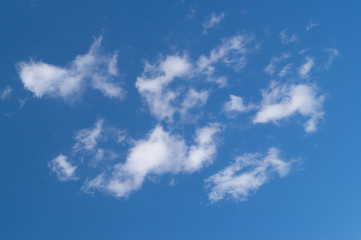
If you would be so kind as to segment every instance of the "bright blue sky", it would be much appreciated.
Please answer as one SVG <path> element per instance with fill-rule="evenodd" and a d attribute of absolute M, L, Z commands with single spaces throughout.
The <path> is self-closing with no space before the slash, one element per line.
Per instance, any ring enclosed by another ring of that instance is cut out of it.
<path fill-rule="evenodd" d="M 0 1 L 0 75 L 0 182 L 1 186 L 0 239 L 257 239 L 298 240 L 341 239 L 361 239 L 361 200 L 360 121 L 361 86 L 360 75 L 361 33 L 359 29 L 361 5 L 358 1 L 227 1 L 64 1 L 20 0 L 16 1 Z"/>

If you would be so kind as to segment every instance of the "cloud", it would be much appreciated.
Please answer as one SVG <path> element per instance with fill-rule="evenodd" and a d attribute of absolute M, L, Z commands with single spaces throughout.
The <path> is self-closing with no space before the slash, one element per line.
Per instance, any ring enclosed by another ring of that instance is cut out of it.
<path fill-rule="evenodd" d="M 191 19 L 195 16 L 196 12 L 196 6 L 192 5 L 191 7 L 190 5 L 189 12 L 185 17 L 186 20 L 190 20 Z"/>
<path fill-rule="evenodd" d="M 329 57 L 325 65 L 325 68 L 328 69 L 329 69 L 329 68 L 331 65 L 335 57 L 339 56 L 339 54 L 340 54 L 338 50 L 334 48 L 328 48 L 324 50 L 325 52 L 329 54 Z"/>
<path fill-rule="evenodd" d="M 217 13 L 212 13 L 211 16 L 206 19 L 202 25 L 203 29 L 203 34 L 207 34 L 209 29 L 213 28 L 221 22 L 225 17 L 225 13 L 215 14 Z"/>
<path fill-rule="evenodd" d="M 306 30 L 309 31 L 314 28 L 319 26 L 320 25 L 312 22 L 310 20 L 306 27 Z"/>
<path fill-rule="evenodd" d="M 216 71 L 215 65 L 218 63 L 222 63 L 232 68 L 236 71 L 239 71 L 243 69 L 247 63 L 247 59 L 246 56 L 249 51 L 248 44 L 253 41 L 254 37 L 252 34 L 239 34 L 232 37 L 224 39 L 221 44 L 221 45 L 211 50 L 209 56 L 201 55 L 198 59 L 196 65 L 199 72 L 207 75 L 209 81 L 216 82 L 221 86 L 225 86 L 227 80 L 223 77 L 217 77 L 219 78 L 213 76 Z"/>
<path fill-rule="evenodd" d="M 189 110 L 194 108 L 198 107 L 198 108 L 206 104 L 207 100 L 209 96 L 209 92 L 205 90 L 201 91 L 198 91 L 192 88 L 191 88 L 186 95 L 182 103 L 180 111 L 182 117 L 185 118 L 187 117 Z"/>
<path fill-rule="evenodd" d="M 308 75 L 314 64 L 314 60 L 311 58 L 307 56 L 306 59 L 305 63 L 302 65 L 300 67 L 298 72 L 300 77 L 304 78 L 308 77 Z"/>
<path fill-rule="evenodd" d="M 262 91 L 263 99 L 259 110 L 253 119 L 253 123 L 261 123 L 276 122 L 281 119 L 289 117 L 297 113 L 308 118 L 308 119 L 304 125 L 305 131 L 309 133 L 315 131 L 318 120 L 323 117 L 322 105 L 324 100 L 324 95 L 318 96 L 315 85 L 299 84 L 281 84 L 276 82 L 272 82 L 269 88 Z"/>
<path fill-rule="evenodd" d="M 60 67 L 40 61 L 21 62 L 17 64 L 19 76 L 25 88 L 33 93 L 35 97 L 41 97 L 46 96 L 54 98 L 60 98 L 68 100 L 72 100 L 81 94 L 86 87 L 89 86 L 100 91 L 106 97 L 122 99 L 125 92 L 115 80 L 118 75 L 117 62 L 117 53 L 115 53 L 111 56 L 102 55 L 100 52 L 102 37 L 100 37 L 95 40 L 90 49 L 89 52 L 84 55 L 79 55 L 65 67 Z"/>
<path fill-rule="evenodd" d="M 210 202 L 213 203 L 217 202 L 225 198 L 230 198 L 239 201 L 246 201 L 250 195 L 255 192 L 264 184 L 268 182 L 276 175 L 284 177 L 291 171 L 292 162 L 283 161 L 279 156 L 279 150 L 275 148 L 270 148 L 266 156 L 259 153 L 251 154 L 245 154 L 235 159 L 234 163 L 225 168 L 217 173 L 206 179 L 207 186 L 210 191 L 208 195 Z"/>
<path fill-rule="evenodd" d="M 249 110 L 249 107 L 245 106 L 245 105 L 243 102 L 243 98 L 232 94 L 228 96 L 230 96 L 230 100 L 225 103 L 223 108 L 225 112 L 229 113 L 234 112 L 244 112 Z"/>
<path fill-rule="evenodd" d="M 5 87 L 4 89 L 0 90 L 0 99 L 3 100 L 10 96 L 11 92 L 12 92 L 12 88 L 9 86 Z"/>
<path fill-rule="evenodd" d="M 49 168 L 55 173 L 60 181 L 78 180 L 76 179 L 79 179 L 75 176 L 75 172 L 77 168 L 77 166 L 72 166 L 67 160 L 67 156 L 61 155 L 59 155 L 59 156 L 55 158 L 48 163 Z"/>
<path fill-rule="evenodd" d="M 97 145 L 103 131 L 103 126 L 104 120 L 100 118 L 95 124 L 94 128 L 87 129 L 83 129 L 77 132 L 75 138 L 77 142 L 76 143 L 73 147 L 74 150 L 77 151 L 87 150 L 88 151 L 94 150 Z"/>
<path fill-rule="evenodd" d="M 189 76 L 192 72 L 192 65 L 187 56 L 167 56 L 164 60 L 160 60 L 157 64 L 153 65 L 146 62 L 142 75 L 138 77 L 135 85 L 143 98 L 145 99 L 149 106 L 151 113 L 158 118 L 171 120 L 176 110 L 172 103 L 178 95 L 178 93 L 167 88 L 168 86 L 174 79 Z"/>
<path fill-rule="evenodd" d="M 286 53 L 284 53 L 279 57 L 272 57 L 270 62 L 264 70 L 267 73 L 272 76 L 272 74 L 273 76 L 276 70 L 276 64 L 282 61 L 291 57 L 292 56 Z"/>
<path fill-rule="evenodd" d="M 93 179 L 86 182 L 83 187 L 83 191 L 90 192 L 97 189 L 113 194 L 117 197 L 126 197 L 132 192 L 138 190 L 142 185 L 146 178 L 150 176 L 158 176 L 169 173 L 174 174 L 182 172 L 187 173 L 195 172 L 212 163 L 216 153 L 217 148 L 216 135 L 220 130 L 219 124 L 210 124 L 208 126 L 198 129 L 194 138 L 194 143 L 188 147 L 184 139 L 178 135 L 166 131 L 159 125 L 152 130 L 145 139 L 139 140 L 135 144 L 130 150 L 125 162 L 114 165 L 110 173 L 104 172 Z"/>
<path fill-rule="evenodd" d="M 290 64 L 285 65 L 280 71 L 278 74 L 279 77 L 282 78 L 286 76 L 290 71 L 291 68 L 293 64 L 292 63 L 288 63 Z"/>
<path fill-rule="evenodd" d="M 287 35 L 287 31 L 286 30 L 282 30 L 284 31 L 281 31 L 279 35 L 281 40 L 281 43 L 285 45 L 289 44 L 290 43 L 298 41 L 298 36 L 295 34 L 294 34 L 290 36 Z"/>

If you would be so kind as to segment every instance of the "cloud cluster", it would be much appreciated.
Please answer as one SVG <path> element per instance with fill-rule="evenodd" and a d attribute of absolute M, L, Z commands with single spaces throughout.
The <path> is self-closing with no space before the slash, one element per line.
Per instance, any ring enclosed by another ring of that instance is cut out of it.
<path fill-rule="evenodd" d="M 18 73 L 25 89 L 29 90 L 37 97 L 41 97 L 46 96 L 54 98 L 61 98 L 67 100 L 72 100 L 79 96 L 85 88 L 89 86 L 100 91 L 106 97 L 122 99 L 124 96 L 124 91 L 116 80 L 118 75 L 117 62 L 117 52 L 110 56 L 101 54 L 100 50 L 102 38 L 101 36 L 95 40 L 90 49 L 85 55 L 79 55 L 65 67 L 60 67 L 40 61 L 36 61 L 22 62 L 18 63 Z"/>
<path fill-rule="evenodd" d="M 261 186 L 269 181 L 275 175 L 282 177 L 286 176 L 291 171 L 292 161 L 288 161 L 282 160 L 279 156 L 279 150 L 276 148 L 270 148 L 266 156 L 259 153 L 251 154 L 245 154 L 236 158 L 234 162 L 222 170 L 205 180 L 210 190 L 208 196 L 211 203 L 217 202 L 225 198 L 231 198 L 240 201 L 246 200 L 250 195 L 258 190 Z"/>
<path fill-rule="evenodd" d="M 110 173 L 104 172 L 93 179 L 86 182 L 83 188 L 86 191 L 101 190 L 112 194 L 118 197 L 126 197 L 132 192 L 138 190 L 142 185 L 147 176 L 155 175 L 157 176 L 168 173 L 173 174 L 182 172 L 187 173 L 195 172 L 212 163 L 216 153 L 217 147 L 216 135 L 220 132 L 220 126 L 217 124 L 211 124 L 207 126 L 199 129 L 197 129 L 193 144 L 188 146 L 185 141 L 181 136 L 165 131 L 162 126 L 158 125 L 151 131 L 146 138 L 136 142 L 130 150 L 125 162 L 114 165 Z"/>

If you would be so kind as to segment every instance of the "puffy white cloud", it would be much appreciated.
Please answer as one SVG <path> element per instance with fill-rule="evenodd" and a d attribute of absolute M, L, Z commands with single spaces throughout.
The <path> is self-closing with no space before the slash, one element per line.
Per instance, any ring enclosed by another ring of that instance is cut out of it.
<path fill-rule="evenodd" d="M 0 99 L 4 100 L 5 99 L 10 96 L 11 92 L 12 92 L 12 88 L 9 86 L 5 87 L 4 89 L 0 90 Z"/>
<path fill-rule="evenodd" d="M 207 34 L 207 33 L 209 29 L 214 27 L 220 23 L 225 17 L 225 13 L 215 14 L 217 13 L 212 13 L 211 16 L 206 19 L 202 25 L 203 29 L 203 34 Z"/>
<path fill-rule="evenodd" d="M 281 40 L 281 43 L 285 45 L 289 44 L 290 43 L 298 41 L 298 36 L 295 34 L 293 34 L 290 36 L 287 35 L 287 31 L 286 30 L 282 30 L 284 31 L 281 31 L 279 35 Z"/>
<path fill-rule="evenodd" d="M 100 37 L 95 40 L 87 54 L 83 55 L 78 55 L 73 61 L 69 63 L 67 67 L 60 67 L 40 61 L 36 61 L 22 62 L 18 63 L 18 73 L 25 88 L 33 93 L 37 97 L 49 96 L 54 98 L 58 97 L 69 100 L 78 97 L 85 87 L 89 86 L 102 92 L 103 95 L 112 98 L 118 98 L 120 99 L 124 97 L 124 91 L 116 81 L 115 77 L 118 76 L 117 63 L 117 53 L 115 53 L 111 56 L 102 55 L 100 52 L 102 37 Z"/>
<path fill-rule="evenodd" d="M 62 181 L 76 180 L 79 179 L 75 176 L 75 172 L 77 168 L 77 166 L 70 165 L 72 164 L 67 161 L 67 156 L 61 155 L 59 155 L 59 156 L 50 161 L 48 165 L 52 172 L 56 173 L 56 174 L 59 180 Z"/>
<path fill-rule="evenodd" d="M 282 177 L 286 176 L 291 171 L 292 162 L 283 161 L 279 156 L 279 150 L 275 148 L 271 148 L 265 156 L 259 153 L 253 154 L 245 154 L 236 158 L 234 163 L 208 178 L 206 182 L 210 191 L 208 195 L 210 202 L 214 203 L 228 197 L 235 200 L 244 201 L 253 193 L 257 191 L 262 185 L 266 183 L 275 175 Z"/>
<path fill-rule="evenodd" d="M 339 50 L 338 50 L 334 48 L 328 48 L 324 50 L 326 51 L 325 52 L 329 54 L 329 56 L 327 61 L 325 65 L 325 68 L 328 69 L 331 65 L 335 57 L 339 56 Z"/>
<path fill-rule="evenodd" d="M 166 87 L 176 78 L 187 77 L 192 73 L 192 65 L 186 56 L 167 56 L 165 59 L 154 65 L 147 63 L 145 64 L 144 71 L 141 76 L 137 78 L 136 86 L 140 94 L 144 97 L 148 104 L 152 114 L 161 119 L 166 119 L 171 120 L 173 115 L 176 111 L 176 110 L 172 103 L 178 95 L 178 93 Z"/>
<path fill-rule="evenodd" d="M 311 70 L 314 64 L 314 60 L 311 58 L 307 56 L 305 60 L 305 63 L 301 65 L 298 72 L 300 77 L 304 78 L 308 77 L 309 73 Z"/>
<path fill-rule="evenodd" d="M 221 86 L 225 86 L 227 81 L 225 77 L 214 77 L 213 75 L 216 71 L 215 65 L 218 63 L 222 63 L 228 65 L 226 66 L 232 67 L 235 71 L 239 71 L 244 68 L 247 63 L 246 55 L 249 51 L 248 44 L 252 42 L 255 36 L 248 34 L 239 34 L 232 37 L 223 40 L 221 45 L 211 50 L 209 56 L 201 55 L 197 61 L 197 70 L 202 73 L 207 75 L 209 80 L 217 83 Z"/>
<path fill-rule="evenodd" d="M 121 163 L 115 165 L 110 173 L 102 173 L 95 178 L 85 183 L 83 190 L 90 191 L 96 189 L 108 192 L 118 197 L 126 197 L 132 192 L 138 190 L 142 185 L 147 176 L 156 175 L 160 175 L 168 173 L 175 174 L 181 172 L 189 173 L 200 170 L 205 166 L 212 163 L 216 153 L 217 148 L 217 144 L 215 136 L 220 130 L 219 124 L 213 124 L 197 130 L 194 140 L 194 144 L 189 147 L 181 136 L 173 134 L 166 131 L 159 125 L 150 132 L 147 138 L 137 141 L 134 146 L 130 150 L 125 162 Z"/>
<path fill-rule="evenodd" d="M 275 122 L 281 119 L 288 117 L 297 113 L 309 118 L 304 125 L 306 132 L 312 132 L 316 130 L 316 125 L 318 121 L 323 115 L 322 106 L 324 98 L 323 94 L 320 97 L 317 93 L 316 86 L 304 84 L 280 84 L 276 82 L 272 82 L 270 87 L 262 91 L 263 99 L 259 110 L 253 119 L 253 123 L 260 123 Z"/>
<path fill-rule="evenodd" d="M 233 112 L 243 112 L 248 110 L 249 109 L 248 107 L 244 105 L 242 97 L 241 97 L 234 95 L 230 95 L 230 100 L 225 103 L 224 106 L 224 111 L 228 113 Z"/>

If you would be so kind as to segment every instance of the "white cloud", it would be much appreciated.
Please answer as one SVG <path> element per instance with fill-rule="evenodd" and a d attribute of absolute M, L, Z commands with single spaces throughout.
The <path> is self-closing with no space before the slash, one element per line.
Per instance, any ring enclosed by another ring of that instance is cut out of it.
<path fill-rule="evenodd" d="M 264 70 L 267 73 L 272 76 L 272 74 L 273 76 L 276 70 L 276 64 L 282 61 L 291 57 L 289 54 L 285 53 L 284 53 L 279 57 L 272 57 L 270 62 Z"/>
<path fill-rule="evenodd" d="M 77 166 L 72 166 L 67 160 L 67 156 L 61 155 L 58 156 L 51 161 L 50 161 L 48 165 L 52 172 L 56 173 L 56 174 L 60 181 L 64 181 L 75 180 L 79 179 L 75 176 L 75 172 L 77 168 Z"/>
<path fill-rule="evenodd" d="M 287 64 L 282 68 L 278 74 L 279 77 L 282 78 L 286 76 L 290 71 L 291 68 L 293 64 L 292 63 L 288 63 L 290 64 Z"/>
<path fill-rule="evenodd" d="M 97 121 L 94 127 L 94 128 L 87 129 L 83 129 L 77 132 L 75 138 L 77 141 L 73 148 L 76 151 L 80 151 L 85 150 L 89 151 L 94 150 L 97 145 L 103 131 L 103 126 L 104 120 L 102 119 Z"/>
<path fill-rule="evenodd" d="M 217 13 L 212 13 L 210 17 L 206 19 L 202 25 L 203 29 L 203 34 L 207 34 L 208 30 L 211 28 L 213 28 L 221 22 L 225 17 L 225 13 L 215 14 Z"/>
<path fill-rule="evenodd" d="M 249 109 L 243 102 L 243 98 L 235 95 L 230 95 L 230 100 L 225 103 L 224 106 L 224 111 L 228 113 L 233 112 L 244 112 L 248 110 Z"/>
<path fill-rule="evenodd" d="M 219 62 L 231 67 L 236 71 L 239 71 L 244 68 L 247 63 L 246 55 L 249 51 L 248 44 L 253 41 L 254 38 L 253 35 L 245 34 L 240 35 L 236 35 L 227 39 L 223 40 L 221 45 L 211 50 L 209 56 L 201 55 L 197 61 L 197 65 L 198 71 L 208 76 L 208 80 L 215 82 L 218 82 L 220 86 L 224 86 L 226 83 L 226 79 L 223 77 L 214 77 L 213 75 L 216 71 L 215 64 L 219 63 Z"/>
<path fill-rule="evenodd" d="M 279 150 L 275 148 L 271 148 L 265 156 L 258 153 L 254 154 L 245 154 L 236 158 L 235 162 L 217 173 L 206 179 L 210 192 L 208 196 L 211 203 L 214 203 L 228 197 L 235 200 L 244 201 L 253 193 L 257 191 L 261 186 L 271 180 L 274 175 L 280 175 L 278 176 L 283 177 L 290 173 L 292 162 L 286 162 L 279 157 Z"/>
<path fill-rule="evenodd" d="M 111 56 L 102 55 L 100 52 L 102 37 L 100 37 L 95 40 L 87 54 L 83 55 L 78 55 L 73 61 L 69 63 L 67 67 L 61 67 L 53 65 L 40 61 L 36 61 L 22 62 L 18 63 L 18 71 L 20 78 L 23 83 L 25 88 L 33 93 L 37 97 L 49 96 L 55 98 L 59 97 L 65 99 L 70 100 L 75 98 L 89 85 L 93 88 L 101 91 L 103 95 L 112 98 L 118 98 L 120 99 L 124 97 L 124 91 L 115 80 L 116 76 L 118 76 L 117 63 L 117 52 Z"/>
<path fill-rule="evenodd" d="M 166 119 L 171 120 L 173 115 L 176 111 L 176 110 L 172 103 L 178 95 L 176 92 L 167 88 L 168 86 L 174 79 L 189 76 L 192 72 L 192 65 L 186 56 L 168 56 L 156 65 L 152 65 L 147 62 L 145 65 L 144 70 L 141 76 L 137 78 L 136 85 L 139 92 L 148 104 L 152 114 L 160 119 Z"/>
<path fill-rule="evenodd" d="M 289 117 L 297 113 L 308 118 L 307 122 L 304 125 L 306 132 L 315 132 L 318 120 L 323 117 L 322 105 L 324 99 L 324 95 L 318 96 L 315 85 L 299 84 L 298 85 L 292 84 L 280 84 L 276 82 L 272 82 L 270 87 L 267 89 L 262 91 L 263 99 L 259 110 L 253 119 L 253 123 L 259 123 L 276 122 L 281 119 Z"/>
<path fill-rule="evenodd" d="M 4 100 L 5 99 L 10 96 L 11 92 L 12 92 L 12 88 L 9 86 L 8 86 L 2 90 L 0 90 L 0 99 Z"/>
<path fill-rule="evenodd" d="M 329 69 L 329 68 L 331 65 L 335 57 L 339 56 L 339 54 L 340 54 L 338 50 L 334 48 L 328 48 L 324 50 L 326 51 L 325 52 L 329 54 L 329 57 L 325 65 L 325 68 L 328 69 Z"/>
<path fill-rule="evenodd" d="M 311 58 L 307 56 L 304 64 L 301 65 L 298 72 L 300 77 L 306 78 L 307 76 L 308 78 L 308 75 L 314 64 L 314 60 Z"/>
<path fill-rule="evenodd" d="M 202 91 L 196 91 L 195 89 L 191 88 L 186 95 L 182 103 L 180 112 L 182 117 L 185 118 L 186 118 L 189 110 L 196 107 L 200 107 L 204 105 L 206 103 L 209 96 L 209 92 L 204 90 Z"/>
<path fill-rule="evenodd" d="M 314 28 L 319 26 L 320 25 L 312 22 L 310 20 L 306 27 L 306 30 L 309 31 Z"/>
<path fill-rule="evenodd" d="M 142 185 L 147 176 L 157 176 L 168 173 L 174 174 L 182 172 L 189 173 L 195 172 L 212 163 L 216 153 L 217 147 L 217 143 L 214 136 L 220 131 L 220 126 L 216 124 L 212 124 L 203 128 L 197 130 L 193 145 L 189 146 L 185 143 L 184 139 L 179 136 L 167 132 L 159 125 L 150 132 L 147 138 L 137 141 L 134 146 L 130 150 L 125 162 L 121 163 L 115 165 L 110 174 L 102 173 L 95 178 L 85 183 L 83 190 L 90 191 L 96 189 L 108 192 L 118 197 L 126 197 L 132 192 L 138 190 Z"/>
<path fill-rule="evenodd" d="M 298 41 L 298 36 L 295 34 L 293 34 L 290 36 L 287 35 L 287 31 L 286 30 L 282 30 L 284 31 L 281 31 L 279 35 L 281 39 L 281 43 L 285 45 L 289 44 L 290 43 Z"/>

